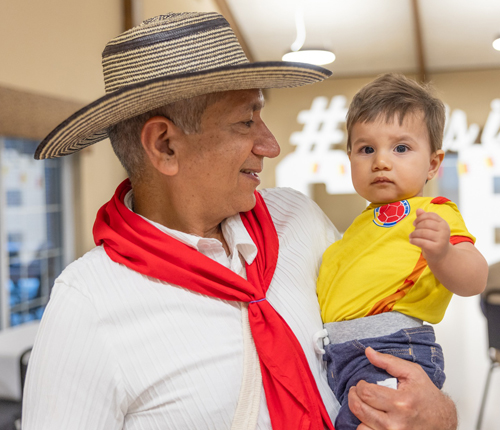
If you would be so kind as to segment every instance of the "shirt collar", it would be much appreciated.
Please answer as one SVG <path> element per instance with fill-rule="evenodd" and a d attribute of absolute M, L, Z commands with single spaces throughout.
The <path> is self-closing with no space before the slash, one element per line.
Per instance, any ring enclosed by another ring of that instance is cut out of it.
<path fill-rule="evenodd" d="M 240 254 L 248 265 L 252 264 L 257 255 L 257 248 L 244 225 L 239 214 L 237 214 L 225 220 L 221 223 L 223 235 L 230 250 L 231 255 L 235 255 Z"/>
<path fill-rule="evenodd" d="M 232 256 L 240 254 L 248 265 L 252 264 L 257 255 L 257 249 L 243 223 L 239 214 L 226 218 L 221 224 L 222 232 Z M 171 229 L 159 223 L 152 221 L 141 215 L 136 214 L 166 234 L 191 247 L 199 251 L 200 241 L 204 242 L 213 241 L 220 243 L 217 239 L 205 238 L 199 236 L 186 233 L 177 230 Z M 133 190 L 129 190 L 124 199 L 124 204 L 129 210 L 133 211 Z"/>

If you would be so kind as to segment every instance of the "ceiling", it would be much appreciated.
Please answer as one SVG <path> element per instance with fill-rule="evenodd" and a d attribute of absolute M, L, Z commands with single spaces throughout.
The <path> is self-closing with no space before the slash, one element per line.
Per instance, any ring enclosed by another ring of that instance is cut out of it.
<path fill-rule="evenodd" d="M 414 0 L 418 4 L 421 38 L 416 30 L 413 0 L 306 0 L 225 0 L 251 52 L 254 61 L 279 61 L 296 37 L 295 12 L 297 5 L 302 5 L 306 31 L 305 47 L 321 47 L 333 50 L 337 58 L 335 62 L 327 66 L 337 77 L 370 75 L 388 72 L 419 73 L 423 70 L 428 72 L 487 69 L 498 69 L 500 79 L 500 53 L 492 48 L 493 37 L 500 34 L 500 0 Z M 418 52 L 423 53 L 423 61 L 419 61 Z"/>

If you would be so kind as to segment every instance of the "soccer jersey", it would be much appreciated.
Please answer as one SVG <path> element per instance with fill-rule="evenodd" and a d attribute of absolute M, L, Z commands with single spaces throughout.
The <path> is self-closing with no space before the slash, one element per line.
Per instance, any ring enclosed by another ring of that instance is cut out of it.
<path fill-rule="evenodd" d="M 342 239 L 332 244 L 324 253 L 317 286 L 318 297 L 324 323 L 350 320 L 389 311 L 396 311 L 432 323 L 438 323 L 443 317 L 452 295 L 434 276 L 430 270 L 420 248 L 409 243 L 409 235 L 414 229 L 413 223 L 416 217 L 416 210 L 420 208 L 430 212 L 435 212 L 448 222 L 451 232 L 450 242 L 454 244 L 466 241 L 474 243 L 475 239 L 467 230 L 462 217 L 455 204 L 445 198 L 414 197 L 407 200 L 381 205 L 370 204 L 355 220 L 345 233 Z"/>

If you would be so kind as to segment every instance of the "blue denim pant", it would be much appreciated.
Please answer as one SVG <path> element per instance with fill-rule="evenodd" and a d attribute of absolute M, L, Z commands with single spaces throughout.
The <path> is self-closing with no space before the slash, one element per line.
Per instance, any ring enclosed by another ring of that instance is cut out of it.
<path fill-rule="evenodd" d="M 371 347 L 377 351 L 395 356 L 419 364 L 437 387 L 441 389 L 445 380 L 444 367 L 444 361 L 441 347 L 435 341 L 434 329 L 430 326 L 424 326 L 400 330 L 390 335 L 386 336 L 356 340 L 338 344 L 332 344 L 325 346 L 324 359 L 327 363 L 328 382 L 341 406 L 335 425 L 336 430 L 356 429 L 360 422 L 348 408 L 348 392 L 351 386 L 355 385 L 361 380 L 373 383 L 392 377 L 385 371 L 372 365 L 365 356 L 365 347 Z"/>

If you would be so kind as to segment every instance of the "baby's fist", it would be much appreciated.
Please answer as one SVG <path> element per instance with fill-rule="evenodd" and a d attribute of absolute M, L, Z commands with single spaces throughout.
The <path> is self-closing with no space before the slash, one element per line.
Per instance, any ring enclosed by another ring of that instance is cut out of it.
<path fill-rule="evenodd" d="M 448 253 L 450 246 L 450 229 L 448 223 L 436 213 L 432 212 L 426 212 L 420 208 L 416 212 L 416 218 L 414 222 L 415 230 L 409 235 L 410 243 L 421 248 L 423 256 L 428 262 L 441 260 Z"/>

